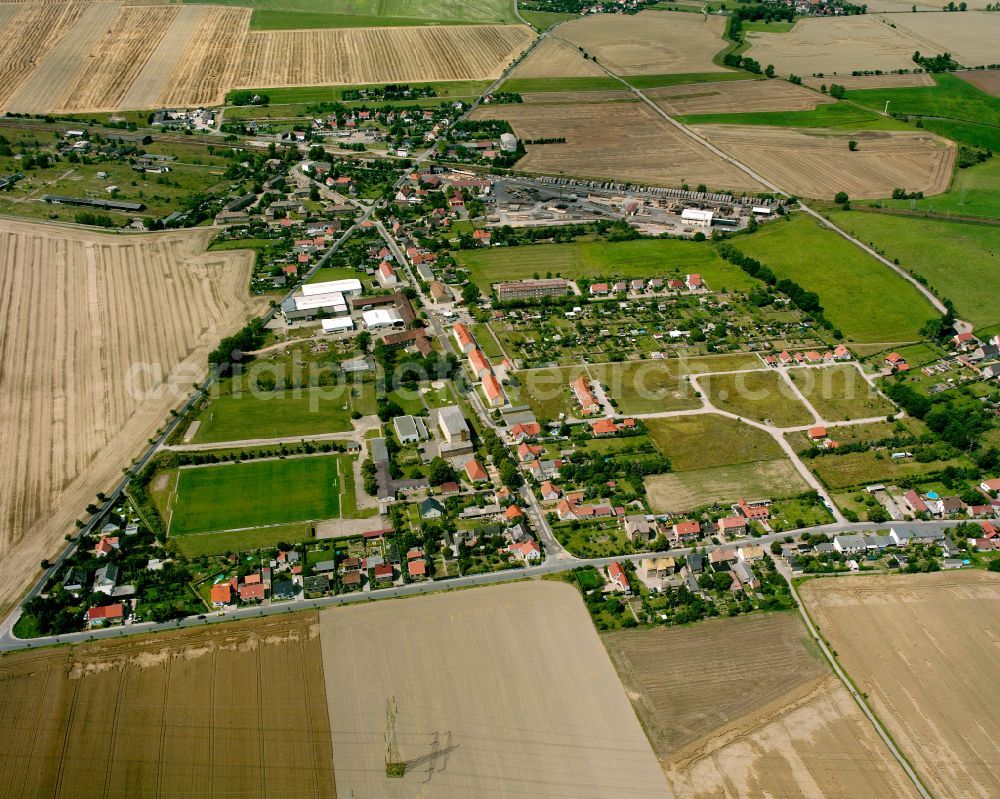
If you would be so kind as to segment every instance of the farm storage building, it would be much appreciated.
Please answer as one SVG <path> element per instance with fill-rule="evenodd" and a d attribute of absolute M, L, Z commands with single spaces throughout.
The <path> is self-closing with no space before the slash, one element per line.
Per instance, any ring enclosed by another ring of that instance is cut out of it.
<path fill-rule="evenodd" d="M 352 320 L 348 317 L 340 317 L 333 319 L 326 319 L 322 320 L 322 329 L 324 333 L 345 332 L 343 331 L 353 330 L 354 324 Z"/>
<path fill-rule="evenodd" d="M 691 208 L 687 208 L 682 211 L 681 218 L 682 223 L 688 224 L 698 227 L 711 227 L 714 216 L 712 211 Z"/>

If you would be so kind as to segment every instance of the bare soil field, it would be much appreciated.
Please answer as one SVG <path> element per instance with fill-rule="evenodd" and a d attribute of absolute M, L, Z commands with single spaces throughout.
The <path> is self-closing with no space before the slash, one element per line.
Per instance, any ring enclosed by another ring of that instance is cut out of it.
<path fill-rule="evenodd" d="M 930 50 L 947 51 L 960 63 L 969 67 L 997 63 L 1000 52 L 1000 16 L 992 12 L 970 11 L 963 13 L 931 13 L 877 17 L 895 25 L 897 30 L 911 40 L 911 46 L 923 52 Z"/>
<path fill-rule="evenodd" d="M 502 118 L 511 123 L 519 137 L 527 139 L 565 137 L 565 144 L 527 145 L 527 155 L 518 162 L 518 170 L 547 174 L 625 180 L 646 184 L 678 185 L 685 181 L 691 184 L 703 183 L 714 189 L 755 191 L 763 188 L 743 172 L 677 130 L 644 104 L 637 101 L 571 105 L 535 102 L 516 105 L 484 106 L 474 111 L 474 118 Z"/>
<path fill-rule="evenodd" d="M 87 8 L 88 3 L 34 3 L 21 5 L 16 15 L 3 27 L 0 38 L 0 110 L 6 110 L 7 105 L 44 57 L 76 24 Z"/>
<path fill-rule="evenodd" d="M 635 96 L 629 91 L 600 90 L 596 91 L 577 91 L 530 93 L 522 93 L 522 99 L 525 104 L 537 104 L 552 105 L 567 104 L 572 105 L 593 103 L 604 104 L 611 102 L 635 102 Z"/>
<path fill-rule="evenodd" d="M 714 15 L 707 17 L 687 12 L 646 11 L 633 15 L 593 15 L 561 25 L 556 35 L 571 44 L 573 50 L 580 47 L 614 72 L 624 75 L 691 73 L 726 71 L 713 62 L 713 56 L 725 47 L 723 36 L 725 21 L 723 17 Z"/>
<path fill-rule="evenodd" d="M 294 796 L 335 799 L 334 773 L 316 613 L 304 613 L 272 619 L 220 625 L 192 632 L 165 633 L 110 642 L 19 653 L 0 658 L 0 683 L 4 699 L 0 713 L 0 761 L 5 777 L 0 784 L 0 797 L 173 797 Z"/>
<path fill-rule="evenodd" d="M 65 227 L 4 221 L 0 226 L 0 293 L 7 307 L 0 338 L 0 450 L 7 455 L 10 472 L 19 478 L 4 481 L 0 490 L 0 608 L 9 604 L 35 575 L 40 559 L 52 556 L 96 492 L 112 488 L 131 459 L 204 371 L 206 353 L 263 305 L 247 292 L 253 254 L 241 251 L 205 253 L 211 230 L 181 231 L 160 235 L 114 236 Z"/>
<path fill-rule="evenodd" d="M 1000 760 L 1000 698 L 996 691 L 996 676 L 1000 671 L 1000 575 L 983 572 L 966 572 L 812 580 L 800 587 L 801 596 L 822 633 L 837 653 L 841 664 L 858 687 L 935 797 L 980 797 L 1000 795 L 1000 775 L 995 766 Z"/>
<path fill-rule="evenodd" d="M 563 797 L 671 797 L 666 781 L 575 587 L 548 581 L 501 585 L 390 602 L 331 609 L 320 613 L 321 638 L 338 794 L 377 798 L 501 796 Z M 393 697 L 398 710 L 396 729 L 400 758 L 409 765 L 402 780 L 385 777 L 385 726 L 387 702 Z"/>
<path fill-rule="evenodd" d="M 170 6 L 122 7 L 111 28 L 107 30 L 90 54 L 77 78 L 55 110 L 62 112 L 90 110 L 116 110 L 132 83 L 139 74 L 178 14 L 180 6 Z"/>
<path fill-rule="evenodd" d="M 535 49 L 511 74 L 511 78 L 544 78 L 604 76 L 604 72 L 598 65 L 588 59 L 584 59 L 578 49 L 566 41 L 555 36 L 549 36 L 538 45 Z"/>
<path fill-rule="evenodd" d="M 306 85 L 484 79 L 496 77 L 535 38 L 532 29 L 519 25 L 457 25 L 436 27 L 358 28 L 329 30 L 252 32 L 247 36 L 245 49 L 235 72 L 235 87 L 268 87 Z"/>
<path fill-rule="evenodd" d="M 602 637 L 676 795 L 698 799 L 716 797 L 774 796 L 843 799 L 915 795 L 903 774 L 840 683 L 826 669 L 797 616 L 788 612 L 739 618 L 712 620 L 689 627 L 618 631 Z"/>
<path fill-rule="evenodd" d="M 8 111 L 26 113 L 45 113 L 55 108 L 66 94 L 85 61 L 100 39 L 112 25 L 120 9 L 120 4 L 113 2 L 90 3 L 71 32 L 60 39 L 50 51 L 39 60 L 38 66 L 8 104 Z"/>
<path fill-rule="evenodd" d="M 983 91 L 995 97 L 1000 97 L 1000 71 L 994 70 L 985 70 L 983 71 L 965 71 L 956 73 L 957 76 Z"/>
<path fill-rule="evenodd" d="M 936 54 L 940 49 L 925 46 L 916 48 L 913 40 L 874 17 L 867 15 L 803 19 L 789 32 L 747 32 L 746 39 L 751 45 L 746 54 L 763 64 L 773 64 L 778 75 L 796 74 L 802 76 L 824 73 L 828 78 L 837 73 L 849 74 L 855 70 L 879 70 L 913 69 L 912 55 L 915 48 L 926 54 Z"/>
<path fill-rule="evenodd" d="M 211 6 L 206 8 L 178 64 L 174 69 L 159 100 L 160 105 L 196 106 L 222 103 L 225 93 L 233 84 L 233 76 L 238 63 L 234 53 L 242 52 L 248 32 L 252 9 L 222 6 Z"/>
<path fill-rule="evenodd" d="M 825 85 L 829 86 L 832 82 L 843 86 L 847 89 L 871 89 L 904 88 L 927 86 L 935 86 L 934 81 L 930 74 L 922 72 L 918 73 L 896 74 L 890 73 L 879 75 L 856 76 L 846 75 L 819 77 L 803 76 L 803 84 L 818 89 Z M 970 73 L 959 73 L 963 76 Z"/>
<path fill-rule="evenodd" d="M 684 513 L 706 505 L 732 503 L 741 498 L 756 499 L 769 497 L 775 499 L 792 497 L 807 491 L 809 487 L 792 463 L 786 459 L 769 460 L 668 473 L 645 478 L 645 485 L 650 506 L 654 511 Z"/>
<path fill-rule="evenodd" d="M 747 80 L 674 86 L 648 90 L 643 92 L 658 105 L 670 114 L 679 115 L 728 113 L 744 112 L 751 108 L 756 112 L 811 110 L 821 104 L 835 102 L 832 98 L 808 90 L 785 81 L 772 80 L 764 81 Z"/>
<path fill-rule="evenodd" d="M 953 143 L 928 133 L 899 131 L 861 131 L 851 132 L 716 125 L 706 125 L 695 128 L 708 141 L 770 179 L 787 192 L 806 197 L 830 199 L 839 191 L 845 191 L 853 199 L 888 197 L 897 186 L 931 195 L 946 191 L 949 185 L 956 149 Z M 848 152 L 848 142 L 851 138 L 859 142 L 858 151 Z"/>
<path fill-rule="evenodd" d="M 118 106 L 119 110 L 144 110 L 156 107 L 160 97 L 167 89 L 169 79 L 176 68 L 200 24 L 203 15 L 209 10 L 209 6 L 183 5 L 179 9 L 171 24 L 129 87 Z"/>

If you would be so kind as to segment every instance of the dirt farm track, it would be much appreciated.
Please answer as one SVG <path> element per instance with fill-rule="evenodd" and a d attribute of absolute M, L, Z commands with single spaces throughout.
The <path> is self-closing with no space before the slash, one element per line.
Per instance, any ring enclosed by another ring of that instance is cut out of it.
<path fill-rule="evenodd" d="M 212 231 L 192 230 L 141 236 L 116 236 L 63 227 L 0 221 L 0 295 L 6 309 L 0 334 L 0 446 L 13 479 L 4 480 L 0 492 L 0 608 L 8 606 L 33 577 L 42 558 L 52 557 L 97 491 L 111 489 L 127 465 L 205 369 L 205 354 L 262 306 L 247 292 L 252 256 L 249 252 L 204 253 Z M 172 377 L 177 383 L 177 395 L 165 388 Z"/>
<path fill-rule="evenodd" d="M 822 635 L 828 640 L 846 670 L 935 798 L 1000 796 L 1000 699 L 995 687 L 1000 668 L 1000 575 L 984 572 L 926 574 L 810 580 L 799 591 Z"/>
<path fill-rule="evenodd" d="M 243 797 L 336 799 L 316 614 L 304 614 L 110 642 L 19 653 L 0 658 L 0 799 L 51 797 L 58 799 L 193 797 L 228 799 Z"/>

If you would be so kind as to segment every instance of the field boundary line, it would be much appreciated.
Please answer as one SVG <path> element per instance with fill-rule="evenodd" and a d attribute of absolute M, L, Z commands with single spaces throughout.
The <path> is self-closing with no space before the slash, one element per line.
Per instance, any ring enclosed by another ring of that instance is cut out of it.
<path fill-rule="evenodd" d="M 801 598 L 793 581 L 783 569 L 777 568 L 788 584 L 793 598 L 809 633 L 817 644 L 829 664 L 864 714 L 872 724 L 877 733 L 914 785 L 922 799 L 933 799 L 907 758 L 900 751 L 878 717 L 843 669 L 814 624 Z M 778 567 L 777 559 L 772 558 Z"/>

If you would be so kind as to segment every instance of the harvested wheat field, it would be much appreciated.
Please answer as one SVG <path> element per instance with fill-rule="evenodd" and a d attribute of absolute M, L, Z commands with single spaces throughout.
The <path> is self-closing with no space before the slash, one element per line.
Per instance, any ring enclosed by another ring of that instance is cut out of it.
<path fill-rule="evenodd" d="M 334 773 L 316 613 L 305 613 L 273 619 L 217 625 L 203 629 L 7 655 L 0 659 L 0 683 L 4 700 L 0 708 L 0 764 L 3 768 L 0 797 L 12 799 L 27 797 L 201 797 L 288 796 L 335 799 Z"/>
<path fill-rule="evenodd" d="M 880 75 L 866 75 L 854 76 L 848 75 L 821 77 L 803 77 L 803 84 L 816 89 L 835 83 L 843 86 L 847 89 L 872 89 L 905 88 L 927 86 L 935 86 L 934 80 L 928 72 L 898 74 L 894 73 L 888 73 Z M 969 73 L 960 73 L 964 75 Z"/>
<path fill-rule="evenodd" d="M 339 796 L 464 798 L 483 796 L 581 797 L 671 797 L 663 775 L 575 587 L 556 582 L 523 582 L 389 602 L 341 607 L 320 612 L 321 638 Z M 402 780 L 385 777 L 385 727 L 387 700 L 396 699 L 399 758 L 408 764 Z"/>
<path fill-rule="evenodd" d="M 205 253 L 211 230 L 189 230 L 142 236 L 114 236 L 49 225 L 0 222 L 0 292 L 7 310 L 0 335 L 0 450 L 6 454 L 8 471 L 19 478 L 4 481 L 0 490 L 0 607 L 7 606 L 36 574 L 40 559 L 52 556 L 96 492 L 116 485 L 125 467 L 204 371 L 207 352 L 263 305 L 248 294 L 252 257 L 250 252 Z"/>
<path fill-rule="evenodd" d="M 602 90 L 595 91 L 574 91 L 527 93 L 522 94 L 523 104 L 559 105 L 564 104 L 572 105 L 591 104 L 603 104 L 623 101 L 631 103 L 635 102 L 635 95 L 628 91 Z"/>
<path fill-rule="evenodd" d="M 709 621 L 692 626 L 619 631 L 602 637 L 676 795 L 691 798 L 762 796 L 845 799 L 915 795 L 902 772 L 841 684 L 830 674 L 797 616 L 789 612 Z"/>
<path fill-rule="evenodd" d="M 995 97 L 1000 97 L 1000 71 L 991 70 L 989 71 L 966 71 L 955 73 L 962 79 L 983 91 Z"/>
<path fill-rule="evenodd" d="M 144 7 L 122 7 L 113 25 L 98 42 L 75 81 L 55 110 L 64 113 L 87 110 L 113 110 L 117 109 L 128 90 L 166 33 L 180 10 L 180 6 L 148 6 Z"/>
<path fill-rule="evenodd" d="M 29 113 L 46 113 L 59 105 L 91 52 L 105 33 L 112 25 L 119 12 L 120 4 L 113 2 L 98 2 L 88 5 L 79 20 L 73 27 L 71 33 L 61 38 L 49 52 L 41 57 L 36 68 L 8 104 L 7 109 L 12 112 Z"/>
<path fill-rule="evenodd" d="M 19 6 L 19 10 L 0 31 L 0 110 L 6 110 L 7 104 L 33 72 L 44 57 L 78 22 L 88 7 L 87 3 L 32 3 Z"/>
<path fill-rule="evenodd" d="M 234 77 L 236 87 L 268 87 L 305 85 L 485 79 L 498 77 L 503 70 L 534 38 L 533 30 L 523 25 L 458 25 L 435 27 L 358 28 L 326 30 L 250 32 Z"/>
<path fill-rule="evenodd" d="M 851 16 L 803 19 L 789 32 L 747 32 L 746 37 L 751 46 L 745 54 L 764 64 L 773 64 L 779 75 L 797 74 L 801 76 L 824 73 L 829 81 L 836 72 L 850 75 L 851 71 L 913 69 L 912 55 L 915 48 L 927 54 L 933 54 L 940 51 L 929 47 L 916 48 L 913 40 L 874 17 L 866 15 Z"/>
<path fill-rule="evenodd" d="M 896 30 L 909 38 L 911 49 L 918 49 L 922 52 L 935 51 L 947 51 L 961 64 L 970 67 L 997 63 L 1000 58 L 1000 16 L 993 12 L 971 11 L 964 13 L 944 13 L 895 15 L 878 18 L 896 26 Z"/>
<path fill-rule="evenodd" d="M 199 28 L 204 14 L 210 10 L 209 6 L 184 5 L 180 7 L 171 24 L 131 84 L 118 105 L 119 110 L 142 110 L 156 107 L 160 96 L 168 89 L 168 81 L 179 63 L 194 35 Z"/>
<path fill-rule="evenodd" d="M 556 35 L 570 43 L 573 49 L 580 47 L 614 72 L 624 75 L 715 72 L 727 71 L 713 62 L 713 56 L 725 47 L 723 36 L 725 21 L 723 17 L 680 12 L 658 11 L 644 11 L 634 15 L 593 15 L 561 25 Z"/>
<path fill-rule="evenodd" d="M 565 137 L 565 143 L 526 146 L 527 155 L 518 162 L 518 170 L 546 174 L 622 180 L 645 184 L 674 185 L 703 183 L 714 189 L 755 191 L 763 188 L 743 172 L 680 132 L 638 100 L 597 104 L 533 103 L 481 107 L 474 112 L 473 118 L 499 118 L 508 120 L 521 139 Z"/>
<path fill-rule="evenodd" d="M 710 142 L 767 178 L 788 193 L 808 197 L 830 199 L 839 191 L 845 191 L 852 199 L 888 197 L 897 186 L 931 195 L 948 190 L 955 156 L 955 144 L 929 133 L 897 131 L 862 131 L 848 132 L 719 125 L 696 126 L 696 131 Z M 858 141 L 858 151 L 849 152 L 847 142 L 852 139 Z"/>
<path fill-rule="evenodd" d="M 248 32 L 252 10 L 248 8 L 213 6 L 205 8 L 187 47 L 165 86 L 158 105 L 196 106 L 222 103 L 226 92 L 233 83 L 233 76 L 238 63 L 234 54 L 242 51 Z"/>
<path fill-rule="evenodd" d="M 784 81 L 771 80 L 765 81 L 743 80 L 675 86 L 648 90 L 644 93 L 668 113 L 678 115 L 737 113 L 751 109 L 755 112 L 811 110 L 821 104 L 835 102 L 832 98 Z"/>
<path fill-rule="evenodd" d="M 800 588 L 801 595 L 821 632 L 838 655 L 841 664 L 872 707 L 935 797 L 983 797 L 1000 795 L 1000 697 L 995 688 L 1000 669 L 1000 576 L 986 571 L 811 580 Z"/>
<path fill-rule="evenodd" d="M 519 64 L 511 74 L 510 78 L 546 78 L 604 76 L 604 71 L 596 64 L 583 56 L 576 48 L 560 38 L 549 36 L 541 42 L 523 62 Z"/>

